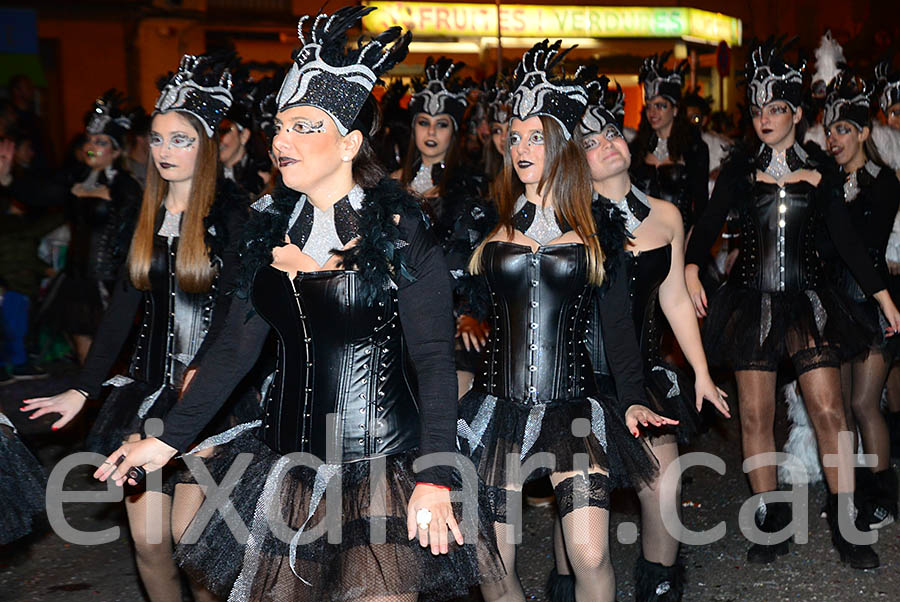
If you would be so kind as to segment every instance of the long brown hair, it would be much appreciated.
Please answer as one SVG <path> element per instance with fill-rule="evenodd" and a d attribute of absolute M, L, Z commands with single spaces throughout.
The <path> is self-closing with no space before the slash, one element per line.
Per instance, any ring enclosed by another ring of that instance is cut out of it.
<path fill-rule="evenodd" d="M 694 140 L 696 134 L 687 118 L 687 113 L 684 109 L 667 98 L 667 102 L 674 105 L 678 110 L 673 119 L 672 127 L 667 144 L 670 159 L 674 162 L 686 160 L 685 156 Z M 641 118 L 635 140 L 631 149 L 634 160 L 640 164 L 644 163 L 648 154 L 652 153 L 651 142 L 652 137 L 655 132 L 650 124 L 646 114 L 646 105 L 641 112 Z"/>
<path fill-rule="evenodd" d="M 462 151 L 462 137 L 459 130 L 451 119 L 453 130 L 444 163 L 445 167 L 441 177 L 441 181 L 437 183 L 439 196 L 445 196 L 445 183 L 451 182 L 455 172 L 461 161 Z M 413 118 L 413 126 L 410 133 L 408 148 L 403 163 L 400 181 L 403 188 L 408 188 L 417 171 L 421 158 L 421 154 L 416 145 L 415 136 L 415 119 L 419 117 L 417 113 Z"/>
<path fill-rule="evenodd" d="M 566 140 L 562 128 L 552 117 L 540 116 L 543 129 L 545 156 L 544 172 L 538 185 L 538 193 L 547 196 L 552 200 L 556 217 L 561 224 L 568 224 L 578 235 L 584 243 L 588 261 L 588 280 L 598 286 L 602 284 L 605 276 L 604 263 L 605 255 L 596 235 L 596 226 L 591 208 L 593 196 L 589 166 L 582 147 L 573 139 Z M 514 170 L 510 148 L 507 143 L 504 153 L 504 162 L 497 199 L 498 223 L 475 250 L 469 262 L 469 271 L 473 274 L 480 274 L 482 266 L 481 258 L 485 244 L 503 228 L 509 238 L 514 232 L 513 219 L 516 201 L 525 189 Z"/>
<path fill-rule="evenodd" d="M 217 270 L 211 263 L 205 239 L 206 228 L 204 222 L 215 199 L 217 178 L 219 172 L 218 143 L 217 135 L 212 138 L 206 136 L 201 122 L 191 114 L 179 112 L 198 133 L 198 150 L 187 208 L 182 219 L 176 261 L 176 278 L 181 289 L 190 293 L 199 293 L 209 291 Z M 128 270 L 133 285 L 140 290 L 150 290 L 149 270 L 152 261 L 154 232 L 158 213 L 168 192 L 169 184 L 163 179 L 151 157 L 148 163 L 146 184 L 142 204 L 128 257 Z"/>

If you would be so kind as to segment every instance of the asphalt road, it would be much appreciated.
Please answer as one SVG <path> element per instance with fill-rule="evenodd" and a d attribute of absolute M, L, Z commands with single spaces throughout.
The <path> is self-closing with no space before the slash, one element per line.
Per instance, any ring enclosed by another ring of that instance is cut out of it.
<path fill-rule="evenodd" d="M 692 468 L 685 473 L 683 515 L 685 525 L 698 532 L 725 521 L 726 535 L 717 542 L 702 546 L 683 546 L 682 555 L 688 571 L 685 601 L 734 602 L 900 600 L 900 529 L 895 524 L 881 531 L 876 547 L 883 566 L 871 571 L 855 571 L 841 564 L 831 545 L 825 520 L 818 516 L 825 497 L 819 487 L 810 487 L 809 543 L 802 545 L 792 544 L 789 555 L 768 566 L 750 565 L 744 561 L 748 544 L 738 528 L 738 510 L 750 494 L 741 467 L 737 417 L 729 421 L 721 421 L 684 451 L 707 451 L 723 458 L 727 470 L 723 476 L 704 468 Z M 111 543 L 87 547 L 68 544 L 45 526 L 30 537 L 0 549 L 0 600 L 38 602 L 143 601 L 121 504 L 68 503 L 63 509 L 73 527 L 83 530 L 99 530 L 114 526 L 120 527 L 120 537 Z M 55 393 L 66 388 L 74 368 L 62 363 L 52 368 L 52 377 L 38 381 L 15 383 L 0 388 L 0 407 L 18 425 L 20 434 L 49 469 L 66 454 L 78 450 L 86 428 L 86 421 L 54 434 L 49 429 L 51 419 L 23 420 L 18 409 L 22 398 Z M 527 508 L 525 516 L 524 544 L 520 548 L 518 568 L 529 600 L 545 600 L 542 587 L 552 564 L 551 536 L 553 509 Z M 618 600 L 633 600 L 632 568 L 639 549 L 633 541 L 639 517 L 636 499 L 630 492 L 619 492 L 613 499 L 613 521 L 611 531 L 611 554 L 617 578 Z M 86 467 L 69 475 L 67 487 L 101 489 L 90 480 L 91 469 Z M 784 407 L 778 407 L 778 436 L 782 442 L 786 433 Z"/>

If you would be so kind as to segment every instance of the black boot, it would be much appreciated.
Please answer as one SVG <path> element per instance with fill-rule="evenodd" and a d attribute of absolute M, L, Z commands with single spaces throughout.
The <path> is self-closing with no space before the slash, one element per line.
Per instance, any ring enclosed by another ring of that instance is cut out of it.
<path fill-rule="evenodd" d="M 863 531 L 882 528 L 894 522 L 898 514 L 898 478 L 892 467 L 874 474 L 870 469 L 859 466 L 856 470 L 856 484 L 855 503 L 859 513 L 856 520 L 857 528 Z"/>
<path fill-rule="evenodd" d="M 758 510 L 755 516 L 756 525 L 763 533 L 775 533 L 782 530 L 791 522 L 791 509 L 788 502 L 770 502 Z M 775 561 L 778 556 L 786 555 L 789 549 L 787 540 L 776 543 L 753 543 L 747 552 L 747 560 L 752 563 L 767 564 Z"/>
<path fill-rule="evenodd" d="M 684 585 L 684 567 L 679 558 L 673 566 L 666 566 L 648 561 L 641 555 L 637 560 L 635 567 L 635 602 L 678 602 L 682 600 Z"/>
<path fill-rule="evenodd" d="M 551 572 L 548 578 L 545 589 L 547 597 L 550 602 L 575 602 L 575 579 L 573 575 L 560 575 L 556 567 L 554 567 Z"/>
<path fill-rule="evenodd" d="M 833 544 L 840 555 L 841 562 L 848 564 L 855 569 L 869 569 L 878 567 L 880 563 L 878 556 L 870 545 L 861 545 L 853 544 L 846 540 L 841 532 L 839 524 L 839 514 L 841 510 L 838 494 L 831 493 L 828 497 L 826 509 L 828 523 L 832 533 L 832 540 Z M 844 512 L 852 512 L 851 508 L 843 508 Z"/>

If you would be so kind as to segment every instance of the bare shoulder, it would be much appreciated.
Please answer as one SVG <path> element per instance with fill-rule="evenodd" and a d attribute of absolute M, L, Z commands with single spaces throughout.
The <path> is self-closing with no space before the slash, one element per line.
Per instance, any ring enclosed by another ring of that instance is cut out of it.
<path fill-rule="evenodd" d="M 651 206 L 651 215 L 657 220 L 665 225 L 670 226 L 677 224 L 680 225 L 682 219 L 680 211 L 673 203 L 663 200 L 647 196 Z"/>

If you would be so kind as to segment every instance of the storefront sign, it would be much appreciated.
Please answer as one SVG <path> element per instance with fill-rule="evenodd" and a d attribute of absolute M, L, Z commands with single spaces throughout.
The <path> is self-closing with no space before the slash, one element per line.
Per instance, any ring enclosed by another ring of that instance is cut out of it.
<path fill-rule="evenodd" d="M 741 45 L 742 23 L 739 19 L 716 13 L 691 8 L 667 7 L 549 6 L 502 4 L 500 8 L 500 21 L 503 37 L 555 37 L 682 38 L 702 40 L 714 43 L 724 40 L 731 46 Z M 491 37 L 497 35 L 497 10 L 495 4 L 468 4 L 460 3 L 367 1 L 363 3 L 380 9 L 363 18 L 363 27 L 368 31 L 381 31 L 393 25 L 400 25 L 421 36 L 450 37 Z"/>

